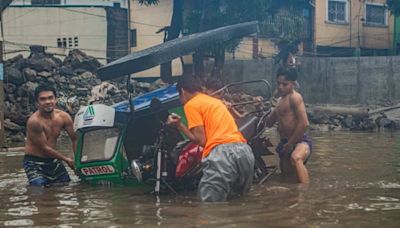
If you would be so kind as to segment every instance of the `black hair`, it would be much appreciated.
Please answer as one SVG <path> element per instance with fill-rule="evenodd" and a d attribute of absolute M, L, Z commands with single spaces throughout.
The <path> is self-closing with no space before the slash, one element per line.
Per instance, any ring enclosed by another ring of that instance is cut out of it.
<path fill-rule="evenodd" d="M 276 77 L 283 76 L 284 76 L 286 80 L 292 81 L 296 81 L 298 76 L 297 74 L 297 70 L 292 68 L 288 68 L 282 67 L 278 69 Z"/>
<path fill-rule="evenodd" d="M 49 85 L 45 84 L 41 85 L 40 85 L 36 88 L 34 94 L 36 102 L 37 101 L 39 97 L 39 94 L 42 92 L 48 91 L 52 91 L 55 97 L 57 97 L 57 94 L 55 88 Z"/>
<path fill-rule="evenodd" d="M 195 77 L 191 76 L 182 76 L 178 79 L 176 88 L 179 93 L 181 89 L 183 89 L 191 93 L 200 92 L 202 91 L 201 84 Z"/>
<path fill-rule="evenodd" d="M 213 90 L 211 91 L 216 91 L 222 88 L 223 86 L 223 85 L 222 81 L 215 77 L 208 77 L 208 78 L 205 83 L 205 84 L 206 89 Z"/>

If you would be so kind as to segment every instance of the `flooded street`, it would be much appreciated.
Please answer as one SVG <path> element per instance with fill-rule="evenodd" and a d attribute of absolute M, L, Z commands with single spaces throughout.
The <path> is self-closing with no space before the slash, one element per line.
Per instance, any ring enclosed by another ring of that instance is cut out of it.
<path fill-rule="evenodd" d="M 194 194 L 187 196 L 161 196 L 161 202 L 157 204 L 154 196 L 142 194 L 129 187 L 92 187 L 80 183 L 76 176 L 72 176 L 74 181 L 65 187 L 40 188 L 29 187 L 21 163 L 22 153 L 1 153 L 0 158 L 0 226 L 46 226 L 63 225 L 63 227 L 84 225 L 121 227 L 139 225 L 146 227 L 161 225 L 169 227 L 199 227 L 204 226 L 227 227 L 386 227 L 398 227 L 400 220 L 400 132 L 390 133 L 364 133 L 334 132 L 330 133 L 312 132 L 312 137 L 315 143 L 314 152 L 308 164 L 312 184 L 307 189 L 283 180 L 277 174 L 263 185 L 254 185 L 248 197 L 231 201 L 226 203 L 210 204 L 199 203 Z"/>

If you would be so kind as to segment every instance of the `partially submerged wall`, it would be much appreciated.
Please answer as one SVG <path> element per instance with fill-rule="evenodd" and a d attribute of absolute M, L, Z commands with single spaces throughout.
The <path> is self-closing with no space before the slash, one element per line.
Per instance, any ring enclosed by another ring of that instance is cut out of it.
<path fill-rule="evenodd" d="M 400 100 L 400 56 L 390 56 L 386 57 L 362 57 L 324 58 L 320 57 L 306 58 L 299 58 L 299 75 L 300 91 L 303 95 L 306 102 L 311 103 L 352 104 L 375 104 L 390 100 Z M 241 60 L 227 61 L 225 65 L 224 71 L 229 80 L 236 81 L 258 79 L 268 79 L 275 87 L 275 75 L 279 65 L 274 63 L 271 58 L 266 60 Z"/>

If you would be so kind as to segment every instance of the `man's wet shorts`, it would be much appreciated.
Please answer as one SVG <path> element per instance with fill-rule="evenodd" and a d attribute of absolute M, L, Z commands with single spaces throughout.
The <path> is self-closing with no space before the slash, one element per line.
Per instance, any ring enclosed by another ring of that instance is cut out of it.
<path fill-rule="evenodd" d="M 23 166 L 28 179 L 30 185 L 47 185 L 57 183 L 69 182 L 70 178 L 66 169 L 62 163 L 59 159 L 51 158 L 43 158 L 35 156 L 29 155 L 25 155 L 23 161 Z"/>
<path fill-rule="evenodd" d="M 307 158 L 304 163 L 304 164 L 307 162 L 311 155 L 313 150 L 313 144 L 311 138 L 306 134 L 304 134 L 302 138 L 296 143 L 296 145 L 302 143 L 307 144 L 309 149 L 309 154 Z M 277 146 L 276 148 L 276 152 L 277 152 L 281 160 L 284 155 L 283 150 L 283 146 L 289 141 L 286 139 L 281 139 L 281 140 Z M 290 153 L 289 155 L 293 152 L 294 148 L 290 151 Z M 288 156 L 289 158 L 291 157 L 289 156 Z"/>

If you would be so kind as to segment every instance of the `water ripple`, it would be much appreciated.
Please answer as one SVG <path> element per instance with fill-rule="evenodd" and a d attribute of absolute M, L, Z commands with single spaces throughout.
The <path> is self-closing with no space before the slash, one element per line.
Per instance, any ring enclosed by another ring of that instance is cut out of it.
<path fill-rule="evenodd" d="M 79 183 L 79 179 L 68 169 L 73 181 L 70 185 L 47 188 L 36 188 L 28 186 L 21 164 L 22 157 L 14 154 L 7 156 L 0 156 L 0 226 L 74 227 L 78 226 L 101 227 L 125 227 L 136 226 L 151 227 L 156 226 L 179 227 L 202 227 L 206 226 L 221 227 L 382 227 L 397 227 L 400 221 L 399 215 L 400 203 L 400 177 L 399 173 L 400 153 L 395 146 L 400 140 L 400 134 L 386 133 L 352 133 L 348 132 L 322 133 L 313 134 L 315 150 L 307 166 L 310 173 L 311 183 L 308 189 L 303 189 L 293 182 L 282 179 L 279 175 L 275 175 L 263 185 L 254 185 L 249 195 L 243 198 L 234 199 L 229 202 L 214 204 L 205 204 L 198 201 L 194 192 L 178 196 L 164 195 L 160 197 L 161 201 L 158 205 L 154 196 L 137 192 L 133 189 L 112 186 L 107 188 L 95 187 Z"/>

